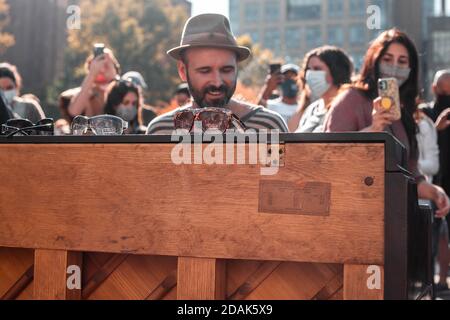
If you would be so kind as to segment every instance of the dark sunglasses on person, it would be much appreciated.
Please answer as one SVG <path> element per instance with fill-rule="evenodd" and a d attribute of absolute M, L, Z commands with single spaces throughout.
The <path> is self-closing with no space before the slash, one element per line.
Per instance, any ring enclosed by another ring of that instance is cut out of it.
<path fill-rule="evenodd" d="M 246 129 L 245 125 L 229 110 L 218 108 L 188 108 L 179 111 L 175 114 L 174 121 L 175 129 L 182 129 L 191 132 L 194 127 L 194 122 L 201 122 L 203 132 L 210 131 L 218 131 L 224 134 L 229 129 L 235 128 L 240 131 L 245 131 Z"/>
<path fill-rule="evenodd" d="M 8 120 L 6 124 L 3 124 L 1 130 L 1 134 L 7 137 L 11 137 L 17 135 L 25 136 L 34 135 L 45 135 L 50 136 L 54 135 L 54 120 L 50 118 L 46 118 L 40 120 L 34 124 L 30 121 L 26 119 L 12 119 Z"/>
<path fill-rule="evenodd" d="M 74 118 L 71 125 L 72 133 L 74 135 L 96 135 L 101 136 L 122 135 L 124 131 L 128 128 L 128 123 L 121 118 L 113 115 L 100 115 L 89 118 L 85 116 L 78 116 Z"/>

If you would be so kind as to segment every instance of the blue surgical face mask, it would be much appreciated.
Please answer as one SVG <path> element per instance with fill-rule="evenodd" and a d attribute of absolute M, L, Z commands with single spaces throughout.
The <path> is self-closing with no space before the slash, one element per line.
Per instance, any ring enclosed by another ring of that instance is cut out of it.
<path fill-rule="evenodd" d="M 283 93 L 283 97 L 290 98 L 296 98 L 298 94 L 299 90 L 299 88 L 296 81 L 295 81 L 291 79 L 287 79 L 281 84 L 281 88 Z"/>
<path fill-rule="evenodd" d="M 409 78 L 411 72 L 411 68 L 400 67 L 385 63 L 386 62 L 381 62 L 380 65 L 380 77 L 383 78 L 396 78 L 398 82 L 399 87 L 401 87 Z"/>

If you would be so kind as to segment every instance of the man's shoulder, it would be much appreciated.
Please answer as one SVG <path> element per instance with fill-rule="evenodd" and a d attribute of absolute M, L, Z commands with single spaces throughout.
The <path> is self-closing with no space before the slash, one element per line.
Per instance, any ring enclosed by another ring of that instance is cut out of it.
<path fill-rule="evenodd" d="M 276 112 L 260 106 L 246 102 L 238 102 L 241 104 L 246 106 L 250 110 L 248 114 L 241 119 L 247 127 L 257 129 L 280 130 L 282 132 L 288 132 L 287 124 L 281 116 Z"/>
<path fill-rule="evenodd" d="M 181 108 L 178 108 L 171 111 L 156 117 L 150 122 L 147 128 L 146 135 L 156 134 L 162 135 L 167 134 L 171 134 L 174 129 L 173 119 L 175 115 Z"/>

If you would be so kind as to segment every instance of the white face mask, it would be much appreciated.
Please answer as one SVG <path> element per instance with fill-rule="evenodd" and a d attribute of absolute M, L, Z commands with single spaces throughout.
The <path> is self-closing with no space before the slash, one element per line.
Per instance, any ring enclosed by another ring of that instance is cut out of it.
<path fill-rule="evenodd" d="M 116 115 L 124 120 L 128 122 L 130 122 L 135 119 L 135 118 L 137 115 L 137 110 L 135 107 L 131 107 L 131 108 L 121 104 L 121 105 L 118 106 L 116 110 Z"/>
<path fill-rule="evenodd" d="M 2 91 L 2 92 L 7 104 L 10 105 L 12 104 L 13 100 L 17 95 L 17 90 L 15 89 L 11 89 L 13 90 Z"/>
<path fill-rule="evenodd" d="M 326 79 L 326 75 L 327 75 L 325 71 L 313 70 L 307 70 L 305 78 L 306 78 L 306 82 L 309 87 L 311 91 L 311 96 L 310 98 L 311 102 L 315 101 L 319 99 L 329 90 L 330 86 Z"/>

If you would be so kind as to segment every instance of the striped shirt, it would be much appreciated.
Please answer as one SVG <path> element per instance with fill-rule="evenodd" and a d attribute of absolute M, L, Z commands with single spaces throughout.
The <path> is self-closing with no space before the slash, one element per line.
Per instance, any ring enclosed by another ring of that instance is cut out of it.
<path fill-rule="evenodd" d="M 278 130 L 281 132 L 289 132 L 285 121 L 278 113 L 269 110 L 261 106 L 255 106 L 251 107 L 251 111 L 240 119 L 247 129 L 253 129 L 257 131 L 262 129 L 271 130 Z M 187 107 L 179 108 L 165 114 L 159 116 L 152 120 L 148 126 L 146 134 L 149 135 L 171 135 L 175 129 L 174 122 L 174 117 L 177 112 Z"/>

